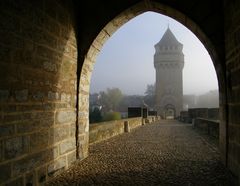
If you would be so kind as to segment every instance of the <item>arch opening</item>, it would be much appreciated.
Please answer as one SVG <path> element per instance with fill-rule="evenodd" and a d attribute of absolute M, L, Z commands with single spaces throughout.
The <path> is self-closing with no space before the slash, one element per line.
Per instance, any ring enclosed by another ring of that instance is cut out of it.
<path fill-rule="evenodd" d="M 172 119 L 176 118 L 176 111 L 175 106 L 171 104 L 167 104 L 166 106 L 165 104 L 164 111 L 164 118 L 168 119 Z"/>
<path fill-rule="evenodd" d="M 224 73 L 222 70 L 221 62 L 217 54 L 216 50 L 214 46 L 198 25 L 185 15 L 180 12 L 176 10 L 161 4 L 152 2 L 150 4 L 140 3 L 136 5 L 125 11 L 108 23 L 101 31 L 93 42 L 88 51 L 85 57 L 80 78 L 80 95 L 79 93 L 80 102 L 84 101 L 79 111 L 82 115 L 84 132 L 89 133 L 88 108 L 88 103 L 90 86 L 91 74 L 93 70 L 93 66 L 96 60 L 96 58 L 101 49 L 101 48 L 108 38 L 119 28 L 128 21 L 137 16 L 145 12 L 151 11 L 154 12 L 169 16 L 183 24 L 185 26 L 195 34 L 205 47 L 212 59 L 216 72 L 219 85 L 219 92 L 225 92 Z M 226 159 L 226 154 L 224 153 L 226 148 L 226 136 L 222 135 L 224 136 L 220 136 L 220 148 L 222 148 L 223 155 L 223 159 Z M 225 96 L 221 96 L 219 101 L 220 105 L 220 112 L 222 112 L 221 116 L 225 115 L 222 108 L 221 108 L 225 100 Z M 169 108 L 165 107 L 167 112 L 171 116 L 176 114 L 175 108 Z M 221 123 L 220 125 L 224 125 L 224 129 L 227 122 L 223 121 L 224 117 L 220 117 Z"/>

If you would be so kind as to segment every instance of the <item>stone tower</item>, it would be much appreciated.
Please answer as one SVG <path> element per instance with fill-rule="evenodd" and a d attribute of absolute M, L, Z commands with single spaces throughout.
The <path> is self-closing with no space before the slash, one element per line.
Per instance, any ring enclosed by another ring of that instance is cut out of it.
<path fill-rule="evenodd" d="M 174 118 L 178 116 L 183 107 L 182 98 L 183 100 L 183 87 L 182 74 L 182 70 L 184 66 L 184 55 L 182 51 L 184 45 L 180 43 L 173 34 L 171 30 L 168 28 L 159 42 L 155 45 L 154 66 L 156 70 L 156 103 L 156 108 L 158 112 L 158 115 L 160 115 L 164 118 Z"/>

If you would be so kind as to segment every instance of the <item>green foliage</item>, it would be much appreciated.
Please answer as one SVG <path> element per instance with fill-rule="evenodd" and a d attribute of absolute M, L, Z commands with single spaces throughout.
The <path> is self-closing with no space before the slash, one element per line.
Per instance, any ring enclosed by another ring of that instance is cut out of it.
<path fill-rule="evenodd" d="M 92 111 L 90 111 L 89 116 L 89 121 L 90 123 L 94 123 L 101 122 L 102 121 L 102 117 L 101 112 L 98 108 L 94 108 L 94 110 Z"/>
<path fill-rule="evenodd" d="M 106 92 L 102 91 L 103 92 L 100 92 L 101 97 L 100 102 L 101 102 L 100 104 L 104 107 L 106 111 L 112 111 L 110 110 L 116 111 L 118 106 L 121 101 L 123 97 L 123 95 L 120 89 L 118 88 L 111 88 L 113 89 L 108 88 Z"/>
<path fill-rule="evenodd" d="M 106 113 L 103 117 L 103 121 L 108 121 L 117 120 L 121 119 L 121 114 L 118 112 L 110 112 Z"/>

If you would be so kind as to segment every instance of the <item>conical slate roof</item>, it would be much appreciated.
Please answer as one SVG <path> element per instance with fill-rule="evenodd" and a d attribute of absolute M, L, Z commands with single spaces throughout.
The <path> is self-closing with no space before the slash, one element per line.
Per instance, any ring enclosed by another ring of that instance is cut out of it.
<path fill-rule="evenodd" d="M 182 45 L 176 38 L 173 34 L 171 30 L 168 28 L 164 34 L 161 39 L 156 45 L 161 46 L 175 46 Z"/>

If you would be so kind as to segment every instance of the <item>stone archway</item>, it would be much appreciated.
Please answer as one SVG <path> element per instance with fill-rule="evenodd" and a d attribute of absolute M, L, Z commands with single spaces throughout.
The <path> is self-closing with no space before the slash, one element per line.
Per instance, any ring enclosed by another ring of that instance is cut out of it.
<path fill-rule="evenodd" d="M 150 11 L 163 14 L 169 16 L 178 21 L 184 25 L 195 34 L 205 47 L 209 53 L 212 59 L 216 72 L 219 84 L 220 100 L 220 118 L 221 122 L 220 127 L 220 148 L 222 156 L 224 163 L 226 160 L 226 147 L 227 143 L 226 132 L 227 125 L 226 118 L 226 107 L 225 109 L 226 101 L 226 77 L 224 69 L 223 64 L 218 56 L 217 51 L 215 47 L 211 42 L 206 35 L 197 24 L 188 17 L 182 13 L 177 10 L 165 5 L 155 2 L 145 1 L 137 4 L 123 12 L 115 18 L 108 23 L 100 32 L 96 37 L 89 49 L 87 53 L 84 57 L 84 62 L 82 67 L 80 77 L 79 92 L 79 96 L 78 131 L 77 131 L 79 142 L 78 140 L 79 146 L 78 151 L 82 156 L 83 158 L 87 156 L 88 146 L 88 132 L 89 128 L 88 113 L 90 80 L 97 54 L 99 53 L 103 45 L 110 36 L 119 28 L 128 21 L 133 18 L 145 12 Z"/>
<path fill-rule="evenodd" d="M 174 119 L 176 116 L 176 110 L 174 106 L 175 105 L 169 104 L 168 104 L 164 106 L 164 118 L 167 119 Z"/>

